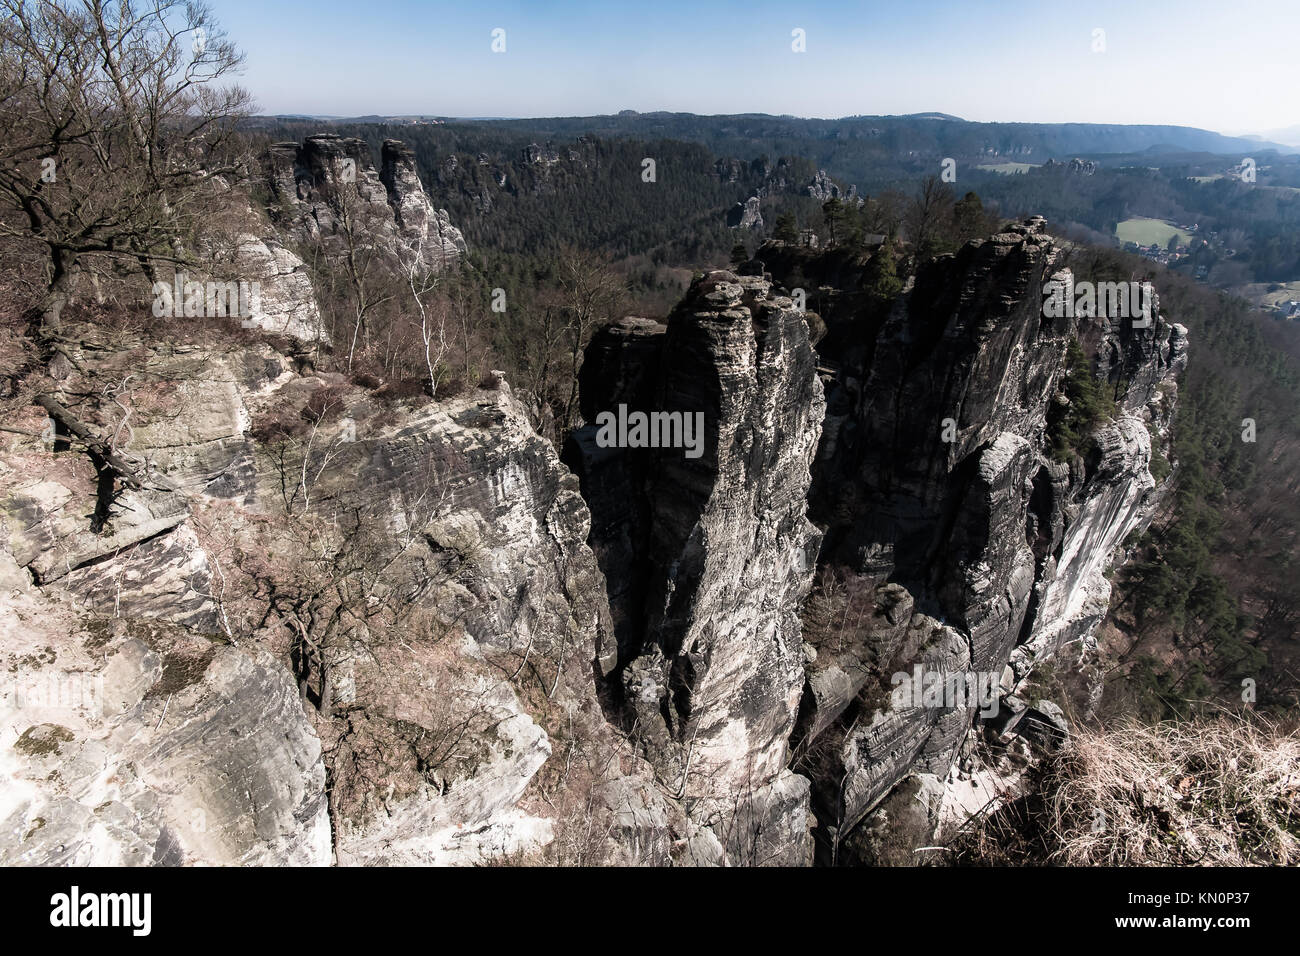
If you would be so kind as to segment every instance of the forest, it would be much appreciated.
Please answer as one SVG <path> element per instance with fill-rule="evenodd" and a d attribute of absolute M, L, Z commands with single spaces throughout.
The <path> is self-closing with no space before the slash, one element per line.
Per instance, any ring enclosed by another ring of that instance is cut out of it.
<path fill-rule="evenodd" d="M 1300 326 L 1274 320 L 1191 276 L 1196 257 L 1171 269 L 1113 248 L 1104 234 L 1134 212 L 1191 221 L 1227 232 L 1243 247 L 1235 260 L 1258 276 L 1300 276 L 1300 196 L 1225 179 L 1201 183 L 1190 177 L 1226 162 L 1203 154 L 1161 169 L 1128 166 L 1082 175 L 1061 164 L 1016 175 L 978 174 L 979 192 L 898 167 L 889 185 L 863 197 L 819 199 L 805 194 L 818 166 L 809 159 L 824 143 L 773 138 L 772 145 L 806 150 L 803 156 L 726 161 L 694 141 L 607 139 L 562 122 L 544 132 L 578 133 L 572 142 L 537 145 L 524 138 L 529 124 L 343 125 L 337 131 L 377 144 L 394 135 L 413 144 L 436 203 L 445 204 L 470 241 L 469 267 L 449 285 L 461 302 L 483 301 L 496 286 L 521 307 L 496 323 L 476 323 L 478 353 L 453 380 L 468 381 L 496 366 L 538 396 L 537 422 L 559 443 L 575 421 L 572 383 L 593 324 L 563 303 L 598 287 L 602 309 L 663 318 L 699 269 L 745 263 L 769 237 L 792 246 L 812 242 L 859 262 L 864 293 L 887 306 L 921 263 L 995 230 L 1008 215 L 1044 214 L 1079 244 L 1071 258 L 1079 279 L 1119 281 L 1149 275 L 1160 293 L 1162 315 L 1189 327 L 1193 345 L 1170 447 L 1154 451 L 1153 470 L 1159 480 L 1173 470 L 1174 489 L 1159 520 L 1134 545 L 1136 558 L 1119 573 L 1111 623 L 1118 665 L 1109 682 L 1109 707 L 1155 719 L 1238 699 L 1246 676 L 1298 693 L 1300 657 L 1293 633 L 1300 611 L 1293 556 L 1300 515 L 1297 480 L 1284 463 L 1300 445 Z M 1113 407 L 1076 348 L 1066 382 L 1071 417 L 1051 421 L 1053 452 L 1060 459 L 1086 450 L 1086 435 Z M 725 226 L 728 205 L 759 194 L 763 228 L 738 230 Z M 654 156 L 664 190 L 641 180 L 641 159 Z M 287 124 L 257 133 L 280 139 L 303 134 L 312 125 Z M 725 123 L 696 139 L 731 144 Z M 1281 178 L 1299 169 L 1292 159 L 1270 175 Z M 1245 419 L 1253 420 L 1252 441 L 1242 440 Z"/>

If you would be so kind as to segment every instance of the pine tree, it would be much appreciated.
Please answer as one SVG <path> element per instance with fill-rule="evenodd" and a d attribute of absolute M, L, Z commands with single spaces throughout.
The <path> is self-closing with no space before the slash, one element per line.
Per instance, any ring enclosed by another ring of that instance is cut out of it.
<path fill-rule="evenodd" d="M 1052 457 L 1059 461 L 1068 461 L 1073 455 L 1084 452 L 1091 442 L 1090 434 L 1103 422 L 1114 414 L 1114 404 L 1106 398 L 1103 388 L 1093 373 L 1090 360 L 1076 339 L 1072 339 L 1067 348 L 1066 367 L 1061 390 L 1067 402 L 1055 404 L 1049 412 L 1049 439 Z"/>
<path fill-rule="evenodd" d="M 837 198 L 831 198 L 824 203 L 822 208 L 824 219 L 829 235 L 829 247 L 834 248 L 837 240 L 837 226 L 843 219 L 843 203 Z"/>
<path fill-rule="evenodd" d="M 787 212 L 781 214 L 776 221 L 773 238 L 793 245 L 798 242 L 798 231 L 797 220 L 793 213 Z"/>
<path fill-rule="evenodd" d="M 901 290 L 903 284 L 897 274 L 896 256 L 892 242 L 887 240 L 877 250 L 867 264 L 863 282 L 865 291 L 876 301 L 887 301 L 897 296 Z"/>

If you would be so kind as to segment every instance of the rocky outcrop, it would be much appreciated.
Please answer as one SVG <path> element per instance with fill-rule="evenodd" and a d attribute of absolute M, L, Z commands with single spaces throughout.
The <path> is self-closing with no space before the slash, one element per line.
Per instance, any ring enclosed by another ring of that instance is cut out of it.
<path fill-rule="evenodd" d="M 1105 612 L 1109 591 L 1105 576 L 1126 536 L 1149 521 L 1157 499 L 1145 416 L 1160 426 L 1170 385 L 1184 360 L 1186 331 L 1157 317 L 1145 330 L 1128 318 L 1048 319 L 1042 307 L 1044 282 L 1056 275 L 1060 253 L 1038 218 L 929 264 L 867 342 L 844 356 L 827 391 L 830 412 L 815 472 L 810 514 L 827 528 L 822 562 L 905 591 L 925 625 L 944 635 L 933 651 L 894 649 L 892 629 L 865 633 L 865 643 L 888 638 L 869 677 L 864 647 L 819 657 L 818 664 L 858 675 L 857 680 L 810 680 L 806 748 L 821 748 L 823 772 L 814 782 L 826 832 L 848 830 L 908 771 L 944 773 L 978 710 L 966 699 L 936 699 L 935 706 L 919 706 L 881 691 L 882 682 L 921 663 L 923 672 L 954 673 L 965 686 L 996 679 L 1011 661 L 1010 686 L 1065 641 L 1086 638 Z M 1115 420 L 1094 435 L 1095 451 L 1070 463 L 1052 461 L 1046 450 L 1047 415 L 1057 397 L 1064 352 L 1071 338 L 1082 341 L 1101 375 L 1127 386 Z M 857 695 L 819 740 L 816 735 L 858 681 Z M 844 317 L 829 317 L 832 339 Z"/>
<path fill-rule="evenodd" d="M 811 182 L 804 189 L 804 194 L 820 202 L 825 202 L 832 199 L 848 198 L 838 185 L 829 176 L 825 170 L 819 169 Z M 853 194 L 856 195 L 856 188 Z"/>
<path fill-rule="evenodd" d="M 416 254 L 431 270 L 442 271 L 454 266 L 467 249 L 462 234 L 452 225 L 445 210 L 435 209 L 421 185 L 412 151 L 398 140 L 388 140 L 382 145 L 380 170 L 374 167 L 369 148 L 362 140 L 318 133 L 299 143 L 278 143 L 268 149 L 268 176 L 273 194 L 272 215 L 279 226 L 300 242 L 337 253 L 345 249 L 347 232 L 352 232 L 355 242 L 380 246 L 402 261 Z"/>
<path fill-rule="evenodd" d="M 389 674 L 386 687 L 373 687 L 367 699 L 377 692 L 394 696 L 389 712 L 424 728 L 446 725 L 448 712 L 475 725 L 457 744 L 472 752 L 472 760 L 457 760 L 454 768 L 442 766 L 435 784 L 417 788 L 407 796 L 386 800 L 384 811 L 344 822 L 336 838 L 340 865 L 476 865 L 511 856 L 538 852 L 554 839 L 552 819 L 528 814 L 516 806 L 535 775 L 553 754 L 549 737 L 522 708 L 507 682 L 487 676 L 443 689 L 447 697 L 418 693 L 419 683 L 395 688 Z M 355 759 L 355 746 L 364 733 L 359 715 L 349 715 L 349 732 L 340 745 Z M 356 765 L 352 759 L 337 761 L 345 787 L 353 783 Z M 393 746 L 393 753 L 401 755 L 401 746 Z"/>
<path fill-rule="evenodd" d="M 1095 161 L 1073 158 L 1068 161 L 1059 161 L 1049 158 L 1043 165 L 1043 169 L 1061 169 L 1068 173 L 1089 176 L 1094 175 L 1098 167 Z"/>
<path fill-rule="evenodd" d="M 841 862 L 890 793 L 948 827 L 979 789 L 949 772 L 1003 703 L 1052 736 L 1060 715 L 1015 693 L 1035 664 L 1067 643 L 1088 641 L 1110 598 L 1106 573 L 1160 499 L 1148 462 L 1167 434 L 1188 339 L 1155 311 L 1146 328 L 1126 318 L 1050 317 L 1042 307 L 1044 282 L 1062 276 L 1063 254 L 1038 218 L 928 263 L 893 304 L 862 294 L 860 260 L 772 246 L 740 270 L 700 276 L 665 323 L 631 316 L 596 333 L 581 369 L 581 426 L 558 460 L 504 380 L 449 400 L 403 399 L 321 372 L 228 325 L 190 328 L 177 341 L 84 329 L 61 392 L 42 395 L 9 443 L 0 471 L 0 665 L 12 678 L 0 700 L 0 861 L 22 863 L 477 864 L 500 861 L 651 864 L 807 864 L 817 848 Z M 359 141 L 315 137 L 271 150 L 281 224 L 326 249 L 340 237 L 339 187 L 355 188 L 376 241 L 438 250 L 436 269 L 458 244 L 424 197 L 408 150 L 390 142 L 376 172 Z M 1115 413 L 1075 454 L 1052 456 L 1050 431 L 1063 405 L 1064 357 L 1076 339 L 1116 399 Z M 307 277 L 268 239 L 244 260 L 293 284 Z M 801 313 L 784 287 L 795 267 L 818 284 L 821 316 Z M 309 287 L 288 293 L 278 331 L 311 327 Z M 603 420 L 645 414 L 641 441 Z M 900 798 L 897 783 L 917 774 L 920 798 Z M 40 696 L 73 680 L 75 698 Z M 544 149 L 524 158 L 540 169 L 552 161 Z M 41 439 L 45 416 L 68 414 Z"/>
<path fill-rule="evenodd" d="M 651 760 L 708 808 L 719 792 L 748 796 L 791 783 L 780 761 L 810 778 L 823 847 L 835 845 L 910 772 L 944 777 L 970 733 L 1039 661 L 1067 642 L 1088 638 L 1108 606 L 1107 573 L 1129 535 L 1149 522 L 1160 493 L 1149 471 L 1151 435 L 1164 436 L 1187 346 L 1185 330 L 1154 313 L 1149 325 L 1124 317 L 1052 317 L 1043 306 L 1045 282 L 1061 278 L 1062 252 L 1037 218 L 925 265 L 910 289 L 885 312 L 849 284 L 824 289 L 826 412 L 818 389 L 807 386 L 811 357 L 803 317 L 790 317 L 777 278 L 713 273 L 696 283 L 665 329 L 639 319 L 614 324 L 593 339 L 582 381 L 586 421 L 614 405 L 656 409 L 678 402 L 720 422 L 698 465 L 671 451 L 599 448 L 594 424 L 579 431 L 565 457 L 579 474 L 593 514 L 591 544 L 609 581 L 616 640 L 600 660 Z M 1049 454 L 1048 432 L 1060 402 L 1064 357 L 1076 339 L 1119 397 L 1115 417 L 1092 437 L 1091 451 L 1060 462 Z M 783 616 L 808 593 L 815 554 L 823 577 L 803 652 Z M 771 259 L 812 278 L 821 266 L 773 248 Z M 806 487 L 809 517 L 825 532 L 805 531 L 801 497 Z M 809 435 L 821 438 L 815 460 L 805 459 Z M 751 381 L 770 399 L 754 411 Z M 693 769 L 713 786 L 692 789 Z"/>
<path fill-rule="evenodd" d="M 728 227 L 746 229 L 763 229 L 760 200 L 757 196 L 752 196 L 743 202 L 736 203 L 728 213 L 726 221 Z"/>
<path fill-rule="evenodd" d="M 601 448 L 594 424 L 578 431 L 566 456 L 579 472 L 594 514 L 593 543 L 607 580 L 643 582 L 610 596 L 619 630 L 617 647 L 600 659 L 624 714 L 662 774 L 693 804 L 692 816 L 709 827 L 730 858 L 740 851 L 737 833 L 749 834 L 748 860 L 801 863 L 807 854 L 805 807 L 806 782 L 783 769 L 804 676 L 797 608 L 810 586 L 819 535 L 805 518 L 806 492 L 823 409 L 806 322 L 789 298 L 774 294 L 764 279 L 715 271 L 696 282 L 665 328 L 625 321 L 601 334 L 593 344 L 581 400 L 587 420 L 614 406 L 701 415 L 706 435 L 701 456 L 691 459 L 682 448 Z"/>
<path fill-rule="evenodd" d="M 253 328 L 306 342 L 317 342 L 326 338 L 320 311 L 304 262 L 277 237 L 245 233 L 240 236 L 235 258 L 250 281 L 258 283 L 259 291 L 255 309 L 248 315 L 240 317 L 244 328 Z"/>
<path fill-rule="evenodd" d="M 4 716 L 0 737 L 0 861 L 7 865 L 326 865 L 333 859 L 321 743 L 303 711 L 291 675 L 267 652 L 197 636 L 190 630 L 124 617 L 82 617 L 68 599 L 31 588 L 0 600 L 0 715 Z M 129 595 L 142 585 L 127 580 L 122 586 Z"/>
<path fill-rule="evenodd" d="M 458 400 L 399 408 L 334 376 L 303 374 L 266 343 L 119 341 L 116 348 L 79 351 L 77 388 L 94 393 L 129 367 L 148 377 L 150 388 L 118 395 L 120 404 L 65 397 L 90 433 L 113 434 L 119 455 L 140 464 L 151 486 L 114 495 L 99 534 L 86 527 L 97 496 L 93 463 L 78 444 L 61 450 L 26 439 L 0 466 L 0 582 L 22 588 L 30 605 L 5 633 L 9 661 L 46 663 L 59 675 L 116 675 L 117 646 L 142 633 L 143 648 L 130 647 L 128 715 L 83 723 L 34 711 L 17 713 L 0 748 L 5 773 L 27 782 L 10 806 L 0 852 L 15 862 L 208 862 L 475 864 L 506 858 L 663 863 L 709 853 L 673 797 L 656 786 L 650 768 L 608 733 L 589 666 L 599 644 L 612 640 L 603 578 L 587 545 L 589 518 L 577 486 L 503 382 Z M 87 814 L 108 800 L 101 782 L 80 776 L 106 764 L 152 775 L 120 797 L 131 832 L 93 830 Z M 314 657 L 293 634 L 334 613 L 313 589 L 322 571 L 347 593 L 346 628 L 305 632 L 322 653 Z M 665 824 L 637 850 L 576 836 L 644 825 L 646 815 Z M 220 839 L 172 832 L 192 812 L 227 831 Z M 85 625 L 51 615 L 48 628 L 23 629 L 50 604 L 85 616 Z M 301 544 L 318 535 L 325 551 L 320 565 Z M 559 785 L 573 767 L 589 790 Z M 95 636 L 104 626 L 123 637 L 104 647 Z M 69 828 L 86 830 L 85 843 L 68 840 Z M 130 407 L 130 428 L 120 426 L 121 409 Z M 313 419 L 308 407 L 332 411 Z"/>
<path fill-rule="evenodd" d="M 397 229 L 408 247 L 420 250 L 426 263 L 436 270 L 445 271 L 457 262 L 468 249 L 459 230 L 452 225 L 445 209 L 435 209 L 419 180 L 414 151 L 398 140 L 386 140 L 382 145 L 380 179 L 388 191 L 388 200 L 394 212 Z"/>

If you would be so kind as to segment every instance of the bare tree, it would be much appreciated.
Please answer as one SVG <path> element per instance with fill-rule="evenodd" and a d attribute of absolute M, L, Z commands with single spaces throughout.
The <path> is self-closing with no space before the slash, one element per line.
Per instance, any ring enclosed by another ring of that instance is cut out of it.
<path fill-rule="evenodd" d="M 871 231 L 892 238 L 896 236 L 903 221 L 908 201 L 906 196 L 895 190 L 886 190 L 866 203 L 866 220 Z"/>
<path fill-rule="evenodd" d="M 623 302 L 625 290 L 622 280 L 604 263 L 574 251 L 562 254 L 559 265 L 559 283 L 562 294 L 570 379 L 559 425 L 561 433 L 574 425 L 578 394 L 578 378 L 585 349 L 593 334 L 600 325 L 613 319 Z"/>
<path fill-rule="evenodd" d="M 908 237 L 912 242 L 918 262 L 933 255 L 952 233 L 954 200 L 951 189 L 935 175 L 929 175 L 922 183 L 908 208 L 905 221 Z"/>
<path fill-rule="evenodd" d="M 215 85 L 241 67 L 242 57 L 202 3 L 171 0 L 0 0 L 0 235 L 23 239 L 43 249 L 47 264 L 46 290 L 40 307 L 41 330 L 48 339 L 56 338 L 79 272 L 100 257 L 152 276 L 154 262 L 186 262 L 186 243 L 202 221 L 214 177 L 235 173 L 244 167 L 234 123 L 251 108 L 251 96 L 239 87 Z"/>
<path fill-rule="evenodd" d="M 421 339 L 424 346 L 424 359 L 431 395 L 437 396 L 439 370 L 443 364 L 450 349 L 447 334 L 447 317 L 445 303 L 429 301 L 439 285 L 437 275 L 426 263 L 424 253 L 423 237 L 402 249 L 400 267 L 406 284 L 419 314 Z"/>
<path fill-rule="evenodd" d="M 343 241 L 342 264 L 353 319 L 346 370 L 352 372 L 360 333 L 364 330 L 368 338 L 370 330 L 369 319 L 374 311 L 395 297 L 395 286 L 392 271 L 394 265 L 383 246 L 373 240 L 381 228 L 379 217 L 373 206 L 361 197 L 355 180 L 346 182 L 340 178 L 331 201 Z"/>

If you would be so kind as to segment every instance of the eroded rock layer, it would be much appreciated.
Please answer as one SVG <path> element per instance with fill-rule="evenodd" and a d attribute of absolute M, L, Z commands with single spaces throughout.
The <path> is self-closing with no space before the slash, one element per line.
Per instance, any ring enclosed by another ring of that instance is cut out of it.
<path fill-rule="evenodd" d="M 1087 641 L 1110 600 L 1106 574 L 1160 499 L 1148 464 L 1167 437 L 1187 335 L 1163 319 L 1048 317 L 1043 283 L 1065 276 L 1065 252 L 1032 220 L 923 266 L 909 290 L 890 302 L 871 295 L 864 262 L 770 244 L 739 271 L 704 274 L 665 322 L 626 317 L 593 337 L 581 373 L 582 426 L 557 458 L 504 380 L 451 400 L 403 399 L 312 368 L 243 330 L 195 325 L 175 342 L 85 329 L 72 374 L 15 423 L 0 468 L 0 686 L 0 860 L 17 863 L 454 863 L 803 864 L 840 841 L 911 774 L 939 818 L 976 799 L 941 782 L 989 707 L 1009 700 L 1037 662 L 1071 642 Z M 390 142 L 376 171 L 360 142 L 325 136 L 273 150 L 277 222 L 296 242 L 331 247 L 361 202 L 368 237 L 443 269 L 465 246 L 423 195 L 409 151 Z M 1078 341 L 1115 408 L 1081 446 L 1052 453 L 1071 341 Z M 302 263 L 268 241 L 248 261 L 282 277 L 265 330 L 318 338 L 319 317 Z M 994 689 L 991 702 L 896 695 L 900 672 Z M 656 440 L 609 439 L 600 421 L 628 413 L 650 415 Z M 819 315 L 799 310 L 796 285 L 816 283 Z"/>
<path fill-rule="evenodd" d="M 1065 254 L 1036 218 L 924 265 L 912 286 L 887 309 L 863 290 L 865 272 L 836 253 L 817 255 L 769 243 L 739 276 L 716 272 L 697 281 L 665 327 L 632 318 L 605 328 L 592 342 L 583 376 L 582 407 L 588 422 L 620 404 L 647 410 L 701 409 L 709 425 L 704 455 L 694 463 L 677 450 L 599 447 L 595 423 L 576 433 L 566 458 L 579 474 L 593 515 L 592 546 L 608 580 L 617 641 L 600 655 L 625 722 L 634 728 L 652 760 L 709 814 L 719 794 L 754 796 L 788 778 L 781 762 L 810 777 L 820 833 L 830 839 L 850 829 L 908 773 L 945 774 L 980 716 L 987 717 L 1038 661 L 1069 641 L 1087 640 L 1108 606 L 1107 572 L 1130 534 L 1150 520 L 1160 491 L 1149 471 L 1153 440 L 1164 442 L 1186 348 L 1185 330 L 1160 318 L 1157 299 L 1149 322 L 1141 316 L 1055 317 L 1043 304 L 1049 281 L 1069 281 Z M 1067 352 L 1076 340 L 1115 399 L 1114 413 L 1076 454 L 1053 455 L 1050 431 L 1061 412 Z M 890 691 L 899 672 L 930 675 L 964 688 L 984 687 L 984 698 L 910 700 Z M 805 600 L 819 567 L 821 607 L 832 605 L 837 625 L 801 630 L 791 611 Z M 823 316 L 793 312 L 790 279 L 820 274 Z M 789 819 L 774 812 L 747 824 L 750 831 L 790 833 Z M 809 344 L 809 326 L 818 330 L 818 355 Z"/>
<path fill-rule="evenodd" d="M 382 145 L 380 169 L 374 167 L 368 146 L 362 140 L 318 133 L 298 143 L 278 143 L 269 150 L 269 179 L 273 196 L 271 211 L 278 224 L 300 243 L 339 253 L 351 241 L 362 246 L 372 244 L 389 249 L 397 258 L 416 256 L 432 271 L 444 271 L 454 266 L 467 249 L 463 236 L 451 223 L 445 210 L 434 208 L 419 179 L 413 151 L 398 140 L 388 140 Z"/>
<path fill-rule="evenodd" d="M 576 433 L 570 453 L 594 512 L 593 543 L 608 580 L 638 582 L 610 596 L 620 637 L 601 664 L 653 759 L 726 845 L 728 834 L 762 831 L 749 857 L 801 863 L 807 852 L 803 780 L 784 769 L 804 678 L 798 607 L 810 588 L 820 535 L 806 519 L 806 497 L 824 406 L 806 323 L 789 298 L 775 294 L 763 278 L 715 271 L 695 283 L 664 328 L 628 319 L 597 336 L 583 383 L 583 409 L 589 420 L 622 404 L 638 412 L 699 413 L 705 429 L 701 455 L 689 458 L 686 448 L 601 448 L 594 424 Z"/>

